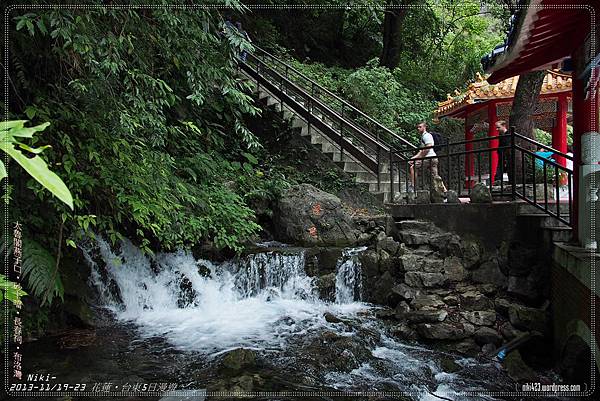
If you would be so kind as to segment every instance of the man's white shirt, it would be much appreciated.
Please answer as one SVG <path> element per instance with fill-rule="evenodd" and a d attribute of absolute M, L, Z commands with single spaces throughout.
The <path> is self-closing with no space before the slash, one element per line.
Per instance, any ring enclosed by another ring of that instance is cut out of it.
<path fill-rule="evenodd" d="M 421 139 L 422 145 L 423 147 L 427 146 L 433 146 L 434 144 L 434 140 L 432 135 L 428 132 L 424 132 Z M 425 157 L 437 156 L 436 155 L 436 154 L 433 148 L 434 147 L 430 147 L 428 153 L 426 153 Z"/>

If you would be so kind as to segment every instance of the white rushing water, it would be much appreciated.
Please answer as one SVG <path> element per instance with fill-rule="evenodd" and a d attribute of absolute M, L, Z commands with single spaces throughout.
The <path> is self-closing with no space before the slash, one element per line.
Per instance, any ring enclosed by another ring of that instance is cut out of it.
<path fill-rule="evenodd" d="M 153 261 L 128 241 L 123 242 L 118 251 L 113 251 L 104 240 L 98 239 L 97 245 L 104 267 L 100 267 L 88 256 L 93 271 L 92 280 L 99 292 L 102 304 L 114 312 L 118 319 L 136 323 L 143 337 L 163 336 L 178 349 L 214 353 L 240 346 L 259 348 L 281 348 L 288 338 L 314 328 L 328 325 L 323 316 L 327 310 L 335 314 L 351 315 L 369 306 L 354 301 L 360 299 L 360 265 L 356 256 L 362 249 L 346 250 L 338 264 L 336 283 L 336 303 L 324 302 L 318 298 L 313 278 L 307 276 L 304 271 L 304 251 L 280 253 L 270 252 L 258 253 L 234 262 L 228 262 L 218 265 L 206 260 L 195 260 L 190 252 L 157 254 Z"/>

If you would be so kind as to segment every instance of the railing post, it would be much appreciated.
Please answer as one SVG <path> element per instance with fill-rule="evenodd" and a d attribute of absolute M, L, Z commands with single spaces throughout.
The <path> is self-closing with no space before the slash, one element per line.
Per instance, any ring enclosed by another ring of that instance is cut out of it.
<path fill-rule="evenodd" d="M 516 199 L 516 150 L 515 131 L 515 127 L 511 125 L 510 130 L 510 156 L 511 160 L 510 165 L 510 172 L 511 178 L 510 176 L 509 182 L 511 182 L 511 198 L 514 202 Z"/>
<path fill-rule="evenodd" d="M 392 203 L 394 202 L 394 185 L 393 164 L 393 155 L 392 150 L 390 147 L 389 154 L 389 165 L 390 185 L 390 197 L 389 202 Z"/>

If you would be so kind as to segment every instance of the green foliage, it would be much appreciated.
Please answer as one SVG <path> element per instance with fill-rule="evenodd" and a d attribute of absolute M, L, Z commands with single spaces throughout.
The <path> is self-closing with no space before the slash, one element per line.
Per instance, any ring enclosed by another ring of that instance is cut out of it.
<path fill-rule="evenodd" d="M 5 275 L 0 274 L 0 303 L 5 299 L 15 305 L 21 303 L 21 297 L 27 295 L 27 293 L 21 289 L 20 285 L 11 281 L 7 279 Z"/>
<path fill-rule="evenodd" d="M 255 170 L 244 166 L 251 162 L 246 158 L 261 147 L 244 123 L 244 116 L 258 113 L 247 91 L 247 85 L 236 74 L 236 56 L 243 50 L 251 50 L 251 45 L 237 33 L 224 28 L 221 16 L 215 9 L 106 9 L 98 8 L 75 12 L 67 9 L 46 9 L 12 16 L 11 53 L 16 55 L 13 67 L 19 77 L 14 81 L 23 103 L 16 108 L 33 120 L 52 121 L 52 126 L 47 129 L 52 147 L 45 151 L 46 160 L 71 190 L 76 214 L 62 209 L 30 180 L 17 174 L 14 182 L 20 182 L 11 195 L 18 207 L 14 217 L 40 232 L 50 234 L 61 224 L 65 225 L 64 245 L 74 246 L 80 236 L 99 231 L 115 242 L 127 235 L 146 251 L 191 246 L 202 241 L 212 241 L 219 246 L 240 250 L 243 242 L 259 230 L 252 211 L 245 202 L 247 193 L 238 188 L 229 188 L 224 184 L 233 179 L 255 180 Z M 40 213 L 40 204 L 53 204 L 58 213 L 47 207 Z M 227 2 L 234 9 L 241 10 L 240 2 Z M 26 188 L 33 190 L 35 198 L 27 196 Z"/>
<path fill-rule="evenodd" d="M 4 151 L 7 155 L 18 163 L 37 181 L 63 202 L 73 209 L 73 200 L 70 192 L 61 179 L 56 174 L 49 170 L 47 164 L 39 155 L 49 146 L 36 147 L 32 147 L 22 142 L 16 138 L 32 139 L 36 132 L 43 131 L 50 123 L 46 123 L 32 127 L 24 127 L 25 120 L 20 120 L 16 121 L 8 121 L 0 122 L 0 149 Z M 3 161 L 0 160 L 0 181 L 8 176 Z M 21 152 L 22 150 L 33 156 L 29 157 Z M 15 149 L 16 146 L 19 150 Z"/>
<path fill-rule="evenodd" d="M 51 305 L 55 298 L 63 299 L 64 290 L 60 273 L 57 269 L 56 261 L 53 255 L 42 245 L 30 238 L 24 237 L 22 241 L 22 246 L 21 269 L 23 277 L 26 283 L 26 287 L 34 297 L 41 301 L 41 305 Z M 13 253 L 13 248 L 12 241 L 9 236 L 9 243 L 4 242 L 4 238 L 0 239 L 0 252 L 3 256 L 3 259 L 10 257 Z"/>

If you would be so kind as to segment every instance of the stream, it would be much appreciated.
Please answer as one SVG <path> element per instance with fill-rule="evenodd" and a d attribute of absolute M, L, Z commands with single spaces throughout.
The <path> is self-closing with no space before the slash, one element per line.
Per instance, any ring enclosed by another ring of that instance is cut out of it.
<path fill-rule="evenodd" d="M 247 256 L 221 263 L 195 259 L 189 252 L 162 253 L 150 258 L 126 240 L 115 251 L 104 241 L 100 239 L 84 253 L 92 271 L 90 283 L 97 293 L 98 326 L 87 344 L 80 344 L 85 335 L 73 334 L 71 340 L 48 337 L 28 344 L 25 351 L 29 371 L 53 373 L 63 382 L 78 383 L 108 382 L 122 386 L 126 383 L 176 383 L 178 390 L 186 390 L 167 397 L 142 397 L 146 399 L 166 400 L 205 399 L 204 392 L 236 390 L 254 392 L 257 399 L 295 399 L 276 395 L 283 391 L 304 392 L 300 399 L 345 399 L 340 392 L 378 391 L 383 399 L 440 400 L 496 399 L 490 396 L 469 396 L 469 392 L 512 391 L 514 387 L 511 380 L 491 361 L 476 360 L 419 343 L 397 341 L 390 333 L 389 323 L 376 317 L 377 306 L 361 301 L 361 267 L 357 255 L 366 248 L 345 249 L 337 263 L 335 275 L 335 296 L 328 300 L 321 299 L 314 279 L 305 273 L 305 249 L 276 244 L 263 244 Z M 251 351 L 251 361 L 241 368 L 232 368 L 224 362 L 228 354 L 241 347 Z M 199 391 L 200 396 L 189 399 L 191 389 Z"/>

